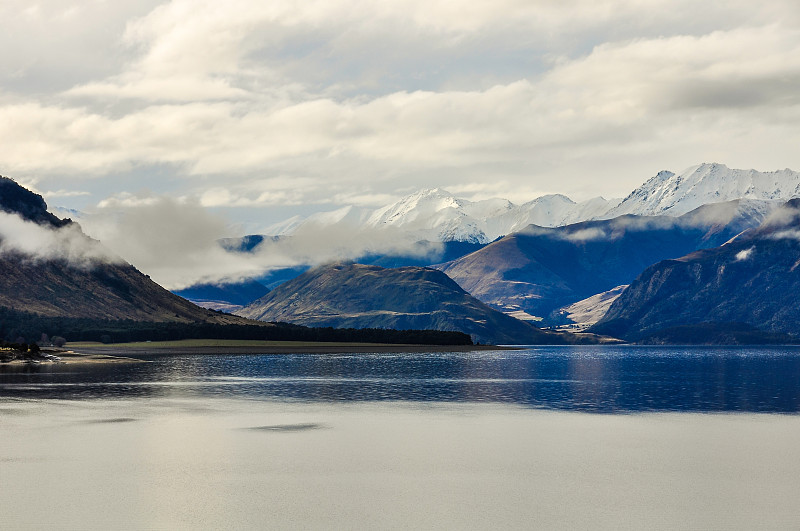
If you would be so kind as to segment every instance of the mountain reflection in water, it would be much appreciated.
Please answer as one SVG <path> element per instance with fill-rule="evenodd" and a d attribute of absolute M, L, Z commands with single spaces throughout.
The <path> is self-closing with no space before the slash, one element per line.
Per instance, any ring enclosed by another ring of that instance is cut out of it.
<path fill-rule="evenodd" d="M 587 347 L 547 347 L 508 351 L 488 351 L 469 353 L 349 354 L 264 355 L 260 356 L 158 355 L 140 364 L 0 366 L 0 397 L 81 399 L 88 398 L 185 397 L 239 398 L 323 402 L 376 401 L 493 402 L 514 404 L 537 408 L 610 413 L 653 411 L 738 412 L 794 413 L 800 410 L 800 347 L 694 347 L 690 348 L 619 346 Z"/>

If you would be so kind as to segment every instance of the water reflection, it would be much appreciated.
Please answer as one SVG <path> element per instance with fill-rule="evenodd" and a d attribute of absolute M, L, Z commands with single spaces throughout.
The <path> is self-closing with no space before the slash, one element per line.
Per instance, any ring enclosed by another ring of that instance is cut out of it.
<path fill-rule="evenodd" d="M 465 353 L 355 354 L 341 355 L 189 356 L 158 356 L 143 364 L 79 366 L 71 365 L 0 366 L 0 396 L 42 398 L 234 397 L 325 402 L 398 400 L 403 401 L 502 402 L 541 408 L 604 412 L 673 411 L 731 411 L 795 413 L 800 410 L 800 349 L 793 347 L 757 348 L 664 348 L 617 346 L 613 347 L 537 347 L 524 350 Z"/>

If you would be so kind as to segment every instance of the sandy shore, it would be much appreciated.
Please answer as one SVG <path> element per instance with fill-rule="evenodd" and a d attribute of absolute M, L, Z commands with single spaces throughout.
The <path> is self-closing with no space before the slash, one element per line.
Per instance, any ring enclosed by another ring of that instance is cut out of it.
<path fill-rule="evenodd" d="M 0 368 L 4 366 L 18 367 L 28 365 L 56 365 L 67 364 L 71 365 L 78 364 L 117 363 L 141 363 L 145 360 L 117 355 L 111 355 L 99 353 L 83 353 L 72 351 L 58 351 L 56 352 L 49 352 L 61 359 L 57 360 L 40 359 L 32 360 L 24 360 L 18 359 L 0 364 Z"/>

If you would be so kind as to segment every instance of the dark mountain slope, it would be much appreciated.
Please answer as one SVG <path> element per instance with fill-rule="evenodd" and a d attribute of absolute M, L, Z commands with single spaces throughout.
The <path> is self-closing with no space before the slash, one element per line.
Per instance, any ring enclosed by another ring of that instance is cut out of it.
<path fill-rule="evenodd" d="M 555 228 L 532 226 L 523 231 L 509 235 L 476 252 L 438 267 L 472 295 L 492 306 L 507 311 L 520 309 L 535 316 L 547 316 L 555 309 L 630 282 L 648 266 L 663 259 L 678 257 L 699 249 L 718 246 L 744 230 L 758 225 L 764 216 L 763 203 L 735 201 L 705 206 L 678 218 L 661 216 L 655 217 L 624 216 L 610 220 L 591 221 Z"/>
<path fill-rule="evenodd" d="M 0 211 L 19 215 L 22 219 L 55 228 L 62 227 L 72 222 L 69 220 L 63 220 L 48 212 L 46 203 L 41 196 L 19 185 L 12 179 L 0 176 Z"/>
<path fill-rule="evenodd" d="M 545 331 L 491 309 L 468 294 L 442 272 L 428 268 L 414 267 L 387 269 L 359 264 L 334 264 L 313 269 L 282 285 L 237 313 L 245 317 L 267 321 L 281 321 L 310 326 L 328 326 L 335 327 L 455 330 L 467 333 L 482 342 L 512 344 L 531 343 L 557 344 L 582 340 L 569 335 Z"/>
<path fill-rule="evenodd" d="M 25 254 L 13 249 L 4 249 L 0 256 L 0 307 L 51 317 L 64 317 L 169 322 L 244 323 L 241 318 L 223 315 L 200 308 L 162 288 L 132 266 L 119 260 L 105 261 L 95 258 L 48 258 L 47 252 L 40 256 Z M 84 235 L 68 220 L 62 220 L 49 213 L 42 197 L 20 186 L 11 179 L 0 178 L 0 210 L 34 223 L 56 243 L 62 238 L 78 239 L 88 248 L 98 248 L 100 244 Z"/>
<path fill-rule="evenodd" d="M 89 268 L 77 267 L 64 260 L 33 260 L 18 254 L 3 254 L 0 258 L 0 306 L 20 311 L 31 312 L 45 316 L 82 317 L 101 319 L 128 319 L 140 321 L 213 322 L 242 322 L 233 316 L 224 316 L 199 307 L 186 300 L 167 291 L 129 264 L 95 264 Z"/>
<path fill-rule="evenodd" d="M 760 228 L 749 231 L 732 241 L 717 248 L 699 251 L 674 260 L 666 260 L 649 267 L 624 292 L 592 330 L 632 340 L 704 342 L 703 333 L 710 342 L 719 342 L 725 339 L 710 339 L 718 329 L 725 329 L 735 343 L 735 323 L 741 323 L 744 331 L 755 329 L 766 332 L 800 336 L 800 200 L 794 200 L 771 216 Z M 762 339 L 772 341 L 776 338 L 761 335 Z M 751 342 L 759 339 L 757 333 Z"/>

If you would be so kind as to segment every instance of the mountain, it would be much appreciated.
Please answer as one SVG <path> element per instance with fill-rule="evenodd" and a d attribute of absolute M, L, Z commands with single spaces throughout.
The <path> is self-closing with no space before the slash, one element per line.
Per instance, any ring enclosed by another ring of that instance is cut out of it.
<path fill-rule="evenodd" d="M 344 328 L 380 328 L 454 330 L 467 333 L 480 342 L 508 344 L 523 344 L 530 343 L 557 344 L 580 341 L 569 335 L 546 331 L 493 310 L 468 294 L 442 272 L 433 269 L 418 267 L 406 267 L 391 269 L 352 263 L 341 263 L 315 268 L 283 284 L 237 313 L 244 317 L 272 322 L 286 322 L 308 326 Z"/>
<path fill-rule="evenodd" d="M 202 307 L 228 312 L 233 312 L 263 296 L 270 290 L 310 269 L 310 265 L 295 266 L 270 270 L 253 279 L 238 281 L 201 282 L 172 292 Z M 426 266 L 433 262 L 451 261 L 482 248 L 484 244 L 454 241 L 440 243 L 428 242 L 419 242 L 420 246 L 438 250 L 431 255 L 424 256 L 395 254 L 371 254 L 359 257 L 357 261 L 362 264 L 393 268 L 409 266 Z M 258 252 L 258 246 L 266 240 L 275 241 L 278 237 L 268 237 L 260 235 L 249 235 L 241 238 L 228 238 L 220 240 L 220 244 L 230 252 L 243 253 Z"/>
<path fill-rule="evenodd" d="M 18 216 L 22 219 L 52 228 L 59 228 L 70 224 L 70 220 L 61 219 L 49 212 L 43 197 L 21 186 L 11 179 L 0 175 L 0 211 Z"/>
<path fill-rule="evenodd" d="M 767 214 L 762 202 L 734 201 L 704 206 L 677 218 L 666 216 L 623 216 L 610 220 L 587 221 L 562 227 L 549 228 L 533 226 L 507 236 L 473 253 L 448 263 L 437 266 L 469 293 L 491 306 L 507 312 L 524 312 L 535 317 L 547 317 L 553 310 L 632 281 L 647 267 L 663 259 L 678 257 L 698 249 L 718 246 L 744 230 L 759 225 Z"/>
<path fill-rule="evenodd" d="M 592 296 L 559 309 L 555 311 L 555 315 L 551 314 L 550 321 L 556 323 L 562 323 L 559 329 L 577 332 L 582 332 L 598 322 L 605 315 L 612 304 L 622 293 L 627 286 L 621 285 L 607 291 Z"/>
<path fill-rule="evenodd" d="M 598 217 L 620 202 L 617 200 L 609 200 L 599 197 L 577 203 L 562 194 L 546 195 L 518 206 L 505 199 L 496 198 L 478 201 L 471 201 L 458 197 L 443 189 L 435 188 L 421 190 L 404 197 L 394 203 L 372 210 L 348 206 L 333 211 L 317 213 L 304 219 L 296 216 L 266 228 L 265 234 L 275 237 L 290 236 L 298 231 L 335 225 L 366 229 L 396 229 L 402 231 L 410 240 L 438 242 L 462 242 L 476 244 L 484 244 L 533 223 L 544 226 L 557 226 Z"/>
<path fill-rule="evenodd" d="M 679 174 L 664 170 L 652 177 L 622 200 L 598 197 L 578 203 L 561 194 L 546 195 L 520 205 L 498 198 L 472 202 L 438 188 L 420 190 L 373 211 L 347 206 L 334 211 L 315 214 L 305 219 L 296 216 L 268 228 L 266 234 L 288 236 L 303 227 L 346 223 L 352 227 L 392 228 L 401 230 L 415 239 L 441 242 L 458 241 L 485 244 L 533 224 L 544 227 L 556 227 L 596 219 L 610 219 L 624 215 L 659 215 L 680 216 L 704 205 L 741 199 L 778 204 L 800 195 L 800 173 L 787 169 L 773 172 L 733 169 L 719 163 L 705 163 L 688 168 Z"/>
<path fill-rule="evenodd" d="M 542 196 L 523 204 L 515 204 L 505 199 L 496 198 L 472 202 L 439 188 L 419 190 L 375 211 L 350 205 L 328 212 L 320 212 L 304 218 L 296 216 L 266 228 L 264 234 L 227 239 L 221 243 L 230 252 L 269 252 L 262 244 L 265 240 L 290 243 L 291 237 L 306 243 L 320 237 L 342 243 L 329 251 L 323 260 L 353 259 L 358 262 L 393 267 L 436 264 L 456 259 L 447 249 L 443 256 L 405 256 L 413 242 L 456 243 L 479 246 L 534 225 L 541 227 L 560 227 L 585 221 L 611 219 L 624 215 L 664 215 L 678 217 L 704 205 L 739 200 L 741 205 L 763 213 L 800 194 L 800 174 L 787 169 L 775 172 L 730 169 L 723 165 L 712 163 L 691 167 L 679 175 L 669 171 L 660 172 L 622 200 L 598 197 L 578 203 L 560 194 Z M 267 272 L 257 280 L 270 288 L 311 266 L 308 259 L 306 263 L 271 274 Z M 369 256 L 358 256 L 359 252 L 352 252 L 355 245 L 362 249 L 365 241 L 377 243 L 376 248 L 388 248 L 386 243 L 406 242 L 390 252 L 364 251 Z"/>
<path fill-rule="evenodd" d="M 235 282 L 205 283 L 196 284 L 188 288 L 172 292 L 202 307 L 229 312 L 233 311 L 265 295 L 270 290 L 262 284 L 254 280 L 249 279 Z"/>
<path fill-rule="evenodd" d="M 800 291 L 800 200 L 793 200 L 772 214 L 759 228 L 748 231 L 721 246 L 692 253 L 676 259 L 662 261 L 646 269 L 612 305 L 606 315 L 591 329 L 630 340 L 704 342 L 742 342 L 737 333 L 745 332 L 748 342 L 774 339 L 763 334 L 788 334 L 797 338 L 800 331 L 800 308 L 797 296 Z"/>
<path fill-rule="evenodd" d="M 4 213 L 0 251 L 0 307 L 47 317 L 76 317 L 161 322 L 239 323 L 244 321 L 233 316 L 226 316 L 200 308 L 162 288 L 132 266 L 104 251 L 100 243 L 84 235 L 77 224 L 49 213 L 44 199 L 7 178 L 0 178 L 0 210 Z"/>
<path fill-rule="evenodd" d="M 396 227 L 412 232 L 420 239 L 432 241 L 458 241 L 483 244 L 533 223 L 549 227 L 592 218 L 607 211 L 614 203 L 598 197 L 578 204 L 563 195 L 543 196 L 522 205 L 515 205 L 506 199 L 491 199 L 474 202 L 457 198 L 445 190 L 437 189 L 425 189 L 405 197 L 395 203 L 374 211 L 366 221 L 366 225 L 376 227 Z"/>
<path fill-rule="evenodd" d="M 772 172 L 761 172 L 754 170 L 731 169 L 722 164 L 712 163 L 705 163 L 689 168 L 678 175 L 669 171 L 662 171 L 635 190 L 617 206 L 607 211 L 602 217 L 608 219 L 627 214 L 644 215 L 666 215 L 679 216 L 707 204 L 743 199 L 781 203 L 800 195 L 800 173 L 788 169 Z"/>

